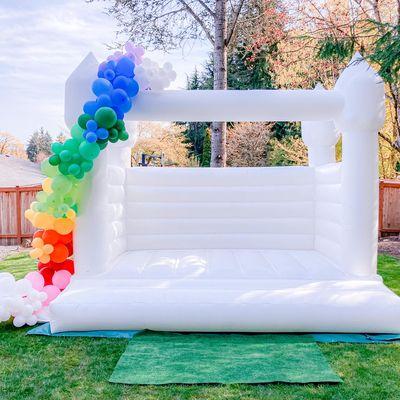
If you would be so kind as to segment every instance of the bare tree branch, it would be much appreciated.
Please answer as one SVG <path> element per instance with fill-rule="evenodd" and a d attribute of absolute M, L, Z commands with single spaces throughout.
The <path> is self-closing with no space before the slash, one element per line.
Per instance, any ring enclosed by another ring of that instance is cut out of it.
<path fill-rule="evenodd" d="M 184 0 L 178 0 L 186 9 L 193 17 L 199 24 L 208 38 L 212 45 L 214 45 L 214 40 L 210 32 L 204 22 Z"/>
<path fill-rule="evenodd" d="M 211 15 L 214 19 L 215 15 L 214 11 L 211 10 L 206 3 L 202 0 L 197 0 L 206 10 L 210 15 L 210 17 Z"/>
<path fill-rule="evenodd" d="M 230 31 L 227 38 L 226 42 L 226 46 L 228 46 L 231 41 L 232 38 L 235 31 L 240 13 L 244 3 L 244 0 L 240 0 L 240 2 L 236 11 L 234 14 L 234 15 Z"/>

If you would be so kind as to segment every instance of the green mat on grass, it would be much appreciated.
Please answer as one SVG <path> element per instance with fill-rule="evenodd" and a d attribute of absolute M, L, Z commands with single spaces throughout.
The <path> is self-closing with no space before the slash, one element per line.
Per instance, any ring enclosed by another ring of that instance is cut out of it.
<path fill-rule="evenodd" d="M 307 335 L 273 334 L 182 334 L 146 331 L 138 334 L 131 339 L 125 351 L 118 362 L 109 381 L 115 383 L 153 385 L 175 383 L 191 384 L 206 383 L 253 383 L 280 382 L 300 383 L 319 382 L 342 382 L 337 374 L 333 371 L 313 338 Z"/>

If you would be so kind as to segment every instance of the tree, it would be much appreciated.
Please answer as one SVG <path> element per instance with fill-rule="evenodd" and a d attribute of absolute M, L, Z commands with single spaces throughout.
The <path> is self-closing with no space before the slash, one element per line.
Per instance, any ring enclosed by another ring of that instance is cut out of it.
<path fill-rule="evenodd" d="M 204 137 L 202 149 L 201 166 L 202 167 L 210 167 L 211 159 L 211 134 L 209 129 L 207 129 Z"/>
<path fill-rule="evenodd" d="M 169 125 L 148 122 L 138 124 L 138 137 L 132 150 L 132 160 L 134 164 L 138 165 L 141 161 L 142 154 L 163 156 L 165 166 L 193 166 L 197 163 L 189 153 L 189 146 L 183 133 L 183 129 L 177 125 L 173 124 Z"/>
<path fill-rule="evenodd" d="M 39 131 L 35 131 L 31 136 L 28 142 L 28 145 L 26 151 L 27 156 L 30 161 L 35 162 L 39 162 L 50 155 L 51 155 L 51 145 L 53 141 L 47 130 L 46 132 L 42 126 Z"/>
<path fill-rule="evenodd" d="M 11 155 L 20 158 L 25 159 L 26 157 L 24 146 L 18 139 L 9 133 L 7 132 L 0 132 L 0 154 L 7 155 Z"/>
<path fill-rule="evenodd" d="M 60 132 L 57 136 L 56 138 L 56 142 L 63 143 L 67 140 L 67 136 L 63 133 L 65 132 Z"/>
<path fill-rule="evenodd" d="M 121 25 L 121 32 L 125 33 L 131 40 L 148 44 L 152 48 L 167 50 L 181 46 L 187 39 L 206 39 L 213 48 L 213 90 L 227 90 L 227 56 L 228 48 L 235 41 L 238 24 L 249 26 L 257 25 L 259 15 L 254 16 L 250 21 L 243 20 L 243 16 L 250 7 L 254 15 L 254 4 L 258 4 L 257 10 L 262 9 L 263 0 L 251 0 L 246 2 L 242 0 L 230 0 L 228 5 L 226 0 L 114 0 L 108 10 L 109 14 L 115 16 Z M 226 123 L 214 122 L 212 126 L 212 154 L 211 165 L 220 167 L 226 165 Z"/>

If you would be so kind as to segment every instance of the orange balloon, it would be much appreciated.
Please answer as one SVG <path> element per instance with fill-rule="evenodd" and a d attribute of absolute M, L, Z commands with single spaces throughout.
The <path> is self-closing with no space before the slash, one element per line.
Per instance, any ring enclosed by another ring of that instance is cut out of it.
<path fill-rule="evenodd" d="M 71 233 L 74 228 L 75 223 L 71 220 L 68 218 L 57 218 L 54 223 L 54 230 L 58 233 L 62 235 L 65 235 Z"/>
<path fill-rule="evenodd" d="M 33 236 L 33 238 L 42 238 L 44 232 L 43 230 L 39 230 L 35 232 Z"/>
<path fill-rule="evenodd" d="M 54 246 L 54 250 L 53 251 L 50 255 L 50 258 L 53 262 L 60 263 L 66 260 L 69 254 L 68 249 L 64 244 L 59 243 Z"/>
<path fill-rule="evenodd" d="M 48 229 L 52 229 L 55 219 L 53 216 L 42 212 L 38 212 L 34 215 L 33 220 L 33 222 L 32 222 L 35 227 L 47 230 Z"/>
<path fill-rule="evenodd" d="M 53 245 L 57 243 L 60 239 L 60 236 L 62 235 L 58 234 L 55 230 L 45 230 L 43 233 L 43 234 L 42 238 L 45 243 Z"/>

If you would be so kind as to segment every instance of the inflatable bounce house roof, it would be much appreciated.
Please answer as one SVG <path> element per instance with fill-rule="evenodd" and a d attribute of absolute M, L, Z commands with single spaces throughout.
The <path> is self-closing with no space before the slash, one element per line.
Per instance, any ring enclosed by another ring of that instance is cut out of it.
<path fill-rule="evenodd" d="M 143 57 L 142 49 L 127 45 L 127 54 L 117 53 L 99 65 L 93 55 L 88 55 L 66 82 L 65 117 L 73 138 L 53 146 L 54 154 L 42 165 L 46 176 L 43 191 L 26 215 L 39 230 L 33 242 L 32 256 L 39 259 L 39 271 L 27 277 L 29 295 L 46 293 L 43 309 L 36 303 L 32 313 L 18 314 L 16 324 L 30 323 L 50 308 L 51 331 L 111 329 L 143 329 L 181 331 L 289 332 L 400 332 L 400 298 L 385 287 L 377 273 L 378 141 L 377 132 L 384 120 L 384 93 L 382 80 L 357 53 L 339 78 L 334 89 L 231 91 L 162 91 L 175 76 L 169 63 L 160 68 Z M 237 168 L 130 168 L 130 150 L 135 138 L 135 131 L 128 137 L 123 119 L 133 121 L 301 121 L 303 139 L 309 152 L 309 165 L 304 167 Z M 335 147 L 339 131 L 343 141 L 343 162 L 335 162 Z"/>

